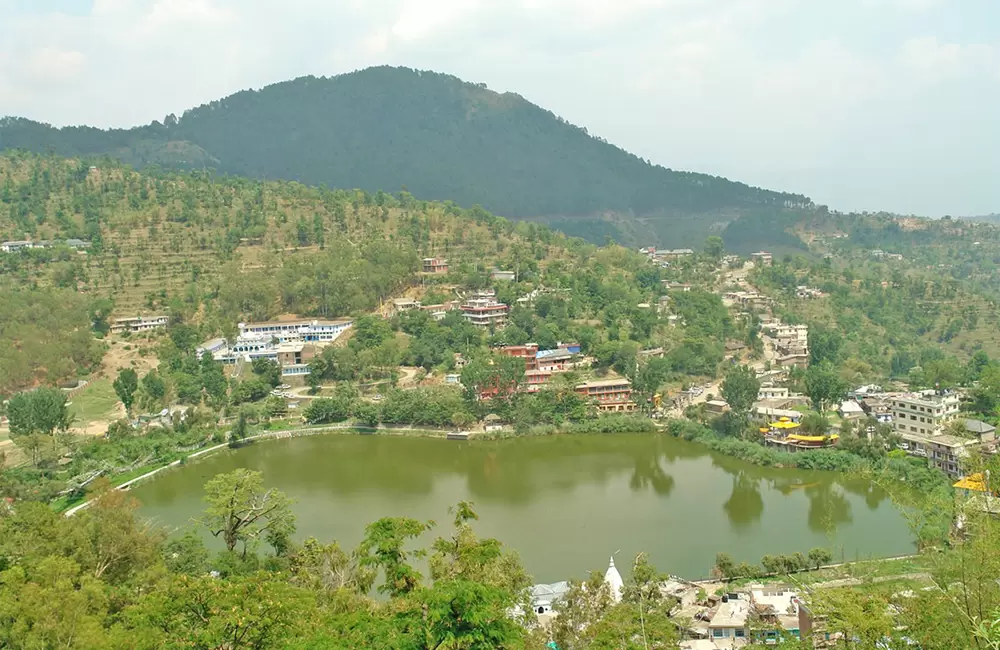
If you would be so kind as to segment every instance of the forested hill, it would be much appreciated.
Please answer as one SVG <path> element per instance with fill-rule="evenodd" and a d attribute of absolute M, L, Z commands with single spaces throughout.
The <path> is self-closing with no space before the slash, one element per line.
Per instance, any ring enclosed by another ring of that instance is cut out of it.
<path fill-rule="evenodd" d="M 713 226 L 719 232 L 736 217 L 750 216 L 752 221 L 774 218 L 788 209 L 812 205 L 807 197 L 764 190 L 710 175 L 675 171 L 650 164 L 512 93 L 499 94 L 451 76 L 383 66 L 330 78 L 306 77 L 240 93 L 153 124 L 129 130 L 103 130 L 86 127 L 55 128 L 19 117 L 0 120 L 0 149 L 20 148 L 69 156 L 112 155 L 134 165 L 207 167 L 242 176 L 296 180 L 312 185 L 394 192 L 404 187 L 421 199 L 453 200 L 466 207 L 478 204 L 502 216 L 543 220 L 573 234 L 600 241 L 608 234 L 626 243 L 698 245 Z M 739 249 L 742 240 L 726 242 Z"/>

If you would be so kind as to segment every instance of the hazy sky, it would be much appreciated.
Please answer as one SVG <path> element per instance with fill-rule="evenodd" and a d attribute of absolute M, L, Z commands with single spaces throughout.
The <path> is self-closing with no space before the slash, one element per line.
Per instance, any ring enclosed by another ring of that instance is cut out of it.
<path fill-rule="evenodd" d="M 239 91 L 307 74 L 332 75 L 383 63 L 446 72 L 500 91 L 510 90 L 625 148 L 664 166 L 717 174 L 770 188 L 801 192 L 836 209 L 881 209 L 930 215 L 1000 212 L 1000 0 L 280 0 L 0 0 L 0 114 L 21 115 L 59 125 L 133 126 Z"/>

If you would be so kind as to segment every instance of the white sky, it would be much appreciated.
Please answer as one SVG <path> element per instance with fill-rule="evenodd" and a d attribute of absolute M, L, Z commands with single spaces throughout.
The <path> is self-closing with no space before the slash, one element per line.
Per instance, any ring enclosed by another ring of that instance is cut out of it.
<path fill-rule="evenodd" d="M 512 91 L 641 156 L 668 167 L 711 173 L 774 189 L 800 192 L 840 210 L 884 210 L 931 215 L 1000 213 L 1000 0 L 282 0 L 0 0 L 0 114 L 19 115 L 51 123 L 125 127 L 146 123 L 241 90 L 309 74 L 333 75 L 372 65 L 389 64 L 449 73 L 500 91 Z"/>

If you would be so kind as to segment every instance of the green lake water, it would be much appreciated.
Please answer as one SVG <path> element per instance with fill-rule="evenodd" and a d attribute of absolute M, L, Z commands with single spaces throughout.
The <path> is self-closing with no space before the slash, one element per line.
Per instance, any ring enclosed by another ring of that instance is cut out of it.
<path fill-rule="evenodd" d="M 388 515 L 438 521 L 437 534 L 450 535 L 449 506 L 463 500 L 472 501 L 481 518 L 476 529 L 481 536 L 497 537 L 519 552 L 528 571 L 541 583 L 584 576 L 591 569 L 605 570 L 610 555 L 618 551 L 619 564 L 627 566 L 636 552 L 645 551 L 660 570 L 691 578 L 707 576 L 717 552 L 729 552 L 739 561 L 757 562 L 762 555 L 803 551 L 819 546 L 832 549 L 836 560 L 903 554 L 913 551 L 912 538 L 904 520 L 884 491 L 867 481 L 846 479 L 833 473 L 761 468 L 707 451 L 704 447 L 663 435 L 621 434 L 524 438 L 493 442 L 465 442 L 394 436 L 323 435 L 262 442 L 234 451 L 226 451 L 165 474 L 133 489 L 145 515 L 173 529 L 185 526 L 202 511 L 202 485 L 215 474 L 242 467 L 263 471 L 265 484 L 281 489 L 295 500 L 298 535 L 355 546 L 369 522 Z"/>

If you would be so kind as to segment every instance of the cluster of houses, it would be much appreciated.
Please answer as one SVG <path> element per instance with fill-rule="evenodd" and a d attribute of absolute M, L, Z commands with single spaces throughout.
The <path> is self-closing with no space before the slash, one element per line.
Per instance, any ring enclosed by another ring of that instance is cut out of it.
<path fill-rule="evenodd" d="M 48 248 L 57 245 L 61 244 L 77 250 L 87 250 L 90 246 L 90 242 L 74 238 L 52 241 L 45 240 L 39 241 L 22 240 L 12 241 L 7 241 L 0 243 L 0 252 L 7 253 L 14 253 L 27 250 Z"/>
<path fill-rule="evenodd" d="M 808 365 L 809 356 L 808 339 L 808 325 L 801 324 L 791 325 L 782 324 L 779 319 L 774 319 L 764 326 L 764 330 L 773 340 L 774 349 L 777 355 L 775 361 L 782 367 L 794 366 L 804 368 Z"/>
<path fill-rule="evenodd" d="M 529 392 L 536 392 L 549 383 L 553 375 L 589 365 L 589 361 L 581 356 L 580 344 L 574 343 L 559 343 L 555 349 L 540 350 L 537 344 L 530 343 L 523 345 L 504 346 L 497 349 L 497 353 L 522 359 L 525 364 L 525 374 L 524 391 Z M 601 412 L 625 412 L 634 410 L 637 406 L 632 400 L 632 390 L 629 380 L 622 378 L 590 381 L 578 384 L 573 389 L 578 393 L 590 399 Z M 480 399 L 489 399 L 497 394 L 498 389 L 487 389 L 481 393 Z"/>
<path fill-rule="evenodd" d="M 659 584 L 660 594 L 675 600 L 669 616 L 684 627 L 685 637 L 679 647 L 683 650 L 728 650 L 748 645 L 753 641 L 774 644 L 781 638 L 814 638 L 822 644 L 832 638 L 824 629 L 823 619 L 814 615 L 795 587 L 779 583 L 767 584 L 757 583 L 739 587 L 731 587 L 723 593 L 705 594 L 705 584 L 670 576 Z M 558 605 L 570 590 L 570 583 L 562 582 L 534 585 L 530 590 L 531 605 L 540 625 L 547 626 L 558 616 Z M 623 580 L 612 558 L 604 577 L 612 601 L 620 602 L 623 592 Z"/>
<path fill-rule="evenodd" d="M 472 324 L 485 329 L 502 329 L 506 325 L 510 307 L 504 303 L 497 301 L 493 290 L 476 291 L 463 301 L 454 300 L 439 304 L 425 305 L 418 300 L 410 298 L 402 298 L 394 299 L 388 307 L 388 316 L 415 310 L 428 311 L 435 320 L 443 320 L 449 311 L 460 310 L 463 317 Z"/>
<path fill-rule="evenodd" d="M 349 320 L 284 320 L 278 321 L 239 324 L 239 334 L 233 342 L 218 338 L 207 341 L 196 349 L 198 356 L 208 353 L 218 362 L 227 365 L 236 364 L 242 361 L 249 362 L 259 358 L 272 360 L 280 366 L 283 376 L 302 376 L 310 374 L 309 363 L 316 355 L 318 350 L 338 339 L 353 323 Z"/>
<path fill-rule="evenodd" d="M 772 266 L 773 262 L 773 257 L 770 252 L 760 251 L 755 253 L 751 254 L 751 260 L 757 267 Z"/>
<path fill-rule="evenodd" d="M 645 255 L 655 264 L 662 267 L 669 267 L 671 262 L 677 261 L 695 255 L 695 250 L 686 248 L 682 249 L 657 249 L 654 247 L 641 247 L 638 252 Z"/>
<path fill-rule="evenodd" d="M 902 260 L 904 255 L 895 253 L 888 253 L 880 249 L 875 249 L 870 252 L 871 257 L 877 259 Z"/>

